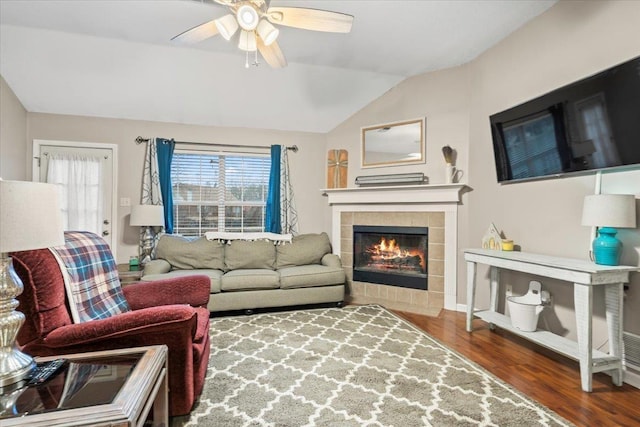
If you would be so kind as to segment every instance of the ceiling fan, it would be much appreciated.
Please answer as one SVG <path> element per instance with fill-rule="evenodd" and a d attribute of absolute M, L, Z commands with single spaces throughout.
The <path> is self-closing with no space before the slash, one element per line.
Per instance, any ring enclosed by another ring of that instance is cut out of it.
<path fill-rule="evenodd" d="M 173 42 L 189 44 L 196 43 L 219 34 L 228 41 L 240 30 L 238 38 L 238 48 L 246 52 L 246 59 L 245 66 L 249 67 L 249 52 L 255 52 L 255 60 L 254 65 L 258 65 L 257 54 L 258 50 L 267 63 L 273 68 L 281 68 L 286 66 L 287 62 L 276 40 L 280 32 L 273 24 L 309 30 L 340 33 L 350 33 L 354 16 L 337 12 L 316 9 L 295 7 L 269 7 L 270 0 L 213 0 L 214 2 L 228 7 L 231 13 L 192 28 L 172 38 Z"/>

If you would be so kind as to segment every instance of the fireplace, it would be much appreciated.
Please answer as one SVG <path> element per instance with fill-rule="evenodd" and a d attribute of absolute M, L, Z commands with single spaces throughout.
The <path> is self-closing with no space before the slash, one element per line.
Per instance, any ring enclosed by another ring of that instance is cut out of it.
<path fill-rule="evenodd" d="M 427 290 L 428 252 L 428 227 L 382 226 L 373 226 L 353 225 L 353 280 L 363 282 L 391 285 L 414 289 Z"/>

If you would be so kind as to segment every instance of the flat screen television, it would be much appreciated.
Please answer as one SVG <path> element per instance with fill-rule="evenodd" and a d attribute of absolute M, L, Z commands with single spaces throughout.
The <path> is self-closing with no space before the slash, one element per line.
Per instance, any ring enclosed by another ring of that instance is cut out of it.
<path fill-rule="evenodd" d="M 614 168 L 627 168 L 640 167 L 640 56 L 574 83 L 555 90 L 517 106 L 490 116 L 495 161 L 498 183 L 563 176 L 567 174 Z"/>

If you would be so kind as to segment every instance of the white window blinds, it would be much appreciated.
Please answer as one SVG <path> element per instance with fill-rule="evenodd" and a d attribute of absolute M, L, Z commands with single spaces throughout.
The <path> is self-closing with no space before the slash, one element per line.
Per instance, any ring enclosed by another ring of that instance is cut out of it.
<path fill-rule="evenodd" d="M 555 129 L 552 115 L 548 112 L 531 119 L 513 124 L 507 124 L 504 128 L 504 136 L 513 179 L 517 179 L 562 172 L 562 164 L 556 141 Z"/>
<path fill-rule="evenodd" d="M 269 155 L 245 154 L 228 154 L 182 151 L 175 150 L 171 169 L 174 206 L 174 233 L 189 236 L 199 236 L 207 231 L 254 232 L 264 231 L 264 224 L 270 165 Z"/>

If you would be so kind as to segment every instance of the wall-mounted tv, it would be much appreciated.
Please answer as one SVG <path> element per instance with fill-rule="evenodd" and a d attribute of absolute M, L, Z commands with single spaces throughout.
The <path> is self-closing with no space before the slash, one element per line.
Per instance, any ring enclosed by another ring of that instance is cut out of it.
<path fill-rule="evenodd" d="M 599 73 L 553 91 L 517 106 L 490 116 L 497 177 L 499 183 L 559 176 L 566 174 L 620 167 L 640 167 L 640 56 Z"/>

